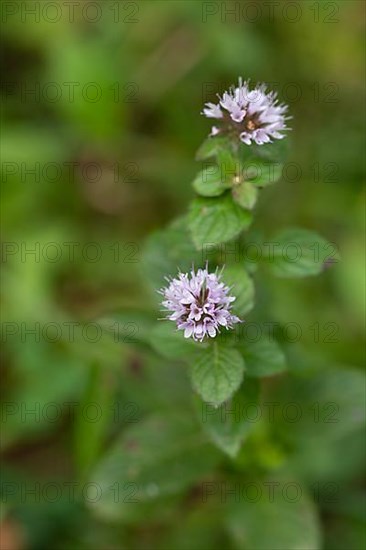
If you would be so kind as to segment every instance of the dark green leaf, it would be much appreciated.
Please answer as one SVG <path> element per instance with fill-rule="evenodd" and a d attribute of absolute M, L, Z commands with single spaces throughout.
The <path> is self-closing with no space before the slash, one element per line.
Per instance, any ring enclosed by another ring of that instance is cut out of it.
<path fill-rule="evenodd" d="M 191 371 L 191 378 L 194 389 L 197 391 L 204 401 L 215 405 L 219 405 L 231 397 L 239 387 L 243 379 L 245 367 L 243 359 L 238 351 L 222 344 L 214 341 L 206 348 L 201 351 L 190 361 Z"/>
<path fill-rule="evenodd" d="M 191 205 L 189 216 L 189 227 L 191 231 L 192 237 L 197 249 L 201 249 L 204 244 L 211 243 L 216 244 L 230 240 L 249 226 L 252 220 L 252 214 L 248 211 L 244 210 L 234 203 L 229 194 L 223 197 L 206 199 L 201 198 L 195 199 Z"/>
<path fill-rule="evenodd" d="M 130 428 L 119 437 L 89 479 L 100 487 L 100 497 L 93 504 L 94 510 L 101 516 L 110 519 L 123 519 L 126 514 L 130 513 L 130 508 L 141 507 L 144 503 L 152 502 L 158 498 L 179 493 L 210 473 L 220 458 L 219 453 L 207 441 L 202 431 L 186 410 L 184 415 L 158 415 L 146 419 Z"/>
<path fill-rule="evenodd" d="M 197 410 L 204 429 L 217 446 L 231 457 L 235 457 L 240 449 L 241 445 L 246 437 L 256 425 L 248 420 L 245 414 L 245 407 L 258 403 L 259 387 L 257 381 L 253 380 L 247 380 L 243 384 L 230 400 L 223 404 L 218 408 L 212 405 L 197 399 Z"/>
<path fill-rule="evenodd" d="M 152 329 L 149 339 L 151 346 L 164 357 L 168 359 L 179 360 L 186 360 L 190 357 L 203 349 L 208 344 L 195 342 L 192 338 L 184 339 L 184 331 L 178 331 L 175 324 L 171 321 L 162 321 Z"/>
<path fill-rule="evenodd" d="M 271 376 L 282 372 L 286 370 L 286 359 L 284 354 L 277 342 L 268 338 L 263 338 L 257 342 L 243 341 L 241 340 L 239 344 L 239 349 L 245 359 L 247 375 L 251 377 L 260 377 Z"/>
<path fill-rule="evenodd" d="M 328 265 L 339 260 L 339 255 L 334 245 L 316 233 L 305 229 L 297 228 L 283 230 L 272 239 L 273 245 L 273 255 L 267 259 L 270 270 L 277 276 L 282 277 L 301 277 L 317 275 L 323 271 Z"/>

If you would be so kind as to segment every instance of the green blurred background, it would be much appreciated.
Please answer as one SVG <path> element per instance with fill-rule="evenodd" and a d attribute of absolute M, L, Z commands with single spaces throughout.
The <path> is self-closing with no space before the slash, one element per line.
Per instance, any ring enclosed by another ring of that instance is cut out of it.
<path fill-rule="evenodd" d="M 297 345 L 288 345 L 290 373 L 266 388 L 272 400 L 340 403 L 337 429 L 321 423 L 308 429 L 263 423 L 253 441 L 246 442 L 235 463 L 222 456 L 219 465 L 202 479 L 249 480 L 276 472 L 301 479 L 305 485 L 336 483 L 338 499 L 317 502 L 318 548 L 360 550 L 365 542 L 362 518 L 365 508 L 363 424 L 364 244 L 364 6 L 361 1 L 317 2 L 214 2 L 159 0 L 126 2 L 2 2 L 2 207 L 3 415 L 2 444 L 3 450 L 2 549 L 45 548 L 95 549 L 99 548 L 154 549 L 278 548 L 275 531 L 272 546 L 258 543 L 262 532 L 273 527 L 261 524 L 253 508 L 230 511 L 219 501 L 204 503 L 196 491 L 201 481 L 167 496 L 151 490 L 151 508 L 136 506 L 117 515 L 95 511 L 82 497 L 70 499 L 65 491 L 53 502 L 41 493 L 45 484 L 82 483 L 116 435 L 130 430 L 152 414 L 168 415 L 192 408 L 190 387 L 183 367 L 130 344 L 121 345 L 89 323 L 112 310 L 156 312 L 156 302 L 143 261 L 143 244 L 146 236 L 185 211 L 194 194 L 190 184 L 199 166 L 194 161 L 195 151 L 208 134 L 210 123 L 199 114 L 204 104 L 239 78 L 269 82 L 289 106 L 293 117 L 288 175 L 261 194 L 254 227 L 267 235 L 290 224 L 317 230 L 340 249 L 342 260 L 318 278 L 292 281 L 258 278 L 256 319 L 264 306 L 271 321 L 298 323 L 303 332 Z M 96 423 L 84 421 L 80 403 L 99 402 L 104 414 Z M 36 495 L 23 495 L 23 489 L 36 487 Z M 335 338 L 328 339 L 330 323 L 336 327 Z M 246 514 L 252 528 L 241 530 Z M 114 415 L 117 402 L 124 414 Z M 314 325 L 319 326 L 319 338 L 314 337 Z M 73 414 L 65 404 L 76 403 Z M 143 451 L 149 457 L 148 442 Z"/>

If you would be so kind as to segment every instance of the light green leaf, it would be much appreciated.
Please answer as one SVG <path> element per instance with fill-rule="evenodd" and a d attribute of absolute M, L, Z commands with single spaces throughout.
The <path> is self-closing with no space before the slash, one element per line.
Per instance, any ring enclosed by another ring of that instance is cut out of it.
<path fill-rule="evenodd" d="M 235 202 L 243 208 L 249 210 L 253 209 L 256 203 L 258 196 L 258 189 L 253 185 L 251 181 L 245 181 L 236 185 L 232 189 L 232 195 Z"/>
<path fill-rule="evenodd" d="M 193 186 L 196 192 L 201 195 L 205 197 L 215 197 L 223 194 L 225 190 L 229 187 L 225 181 L 224 175 L 218 165 L 213 165 L 208 167 L 207 167 L 200 171 L 193 182 Z"/>
<path fill-rule="evenodd" d="M 225 242 L 233 238 L 243 230 L 249 226 L 252 220 L 252 214 L 248 211 L 244 210 L 234 203 L 231 197 L 228 195 L 220 198 L 200 198 L 196 199 L 192 202 L 189 214 L 189 227 L 191 231 L 192 237 L 197 249 L 201 249 L 204 244 L 209 243 L 218 243 Z"/>
<path fill-rule="evenodd" d="M 250 485 L 251 489 L 245 490 L 243 499 L 228 506 L 226 523 L 234 541 L 235 547 L 239 550 L 245 549 L 256 550 L 319 550 L 321 546 L 320 526 L 315 506 L 311 500 L 304 491 L 304 486 L 292 480 L 276 479 L 261 481 L 251 481 Z M 296 498 L 299 493 L 301 498 Z"/>
<path fill-rule="evenodd" d="M 186 339 L 183 331 L 178 331 L 175 324 L 171 321 L 162 321 L 154 327 L 150 334 L 149 341 L 151 346 L 160 354 L 167 359 L 178 360 L 188 360 L 188 358 L 200 351 L 207 346 L 207 344 L 194 342 L 192 338 Z"/>
<path fill-rule="evenodd" d="M 197 391 L 204 401 L 215 405 L 219 405 L 231 397 L 239 387 L 243 379 L 245 367 L 244 361 L 239 352 L 218 342 L 213 342 L 209 347 L 201 351 L 190 361 L 191 371 L 191 378 L 194 389 Z"/>
<path fill-rule="evenodd" d="M 90 477 L 90 481 L 98 485 L 100 489 L 100 497 L 91 505 L 99 516 L 110 519 L 124 519 L 131 509 L 137 508 L 164 496 L 177 494 L 211 473 L 220 459 L 220 454 L 207 440 L 202 431 L 186 410 L 184 415 L 158 415 L 148 418 L 126 430 L 115 442 Z"/>
<path fill-rule="evenodd" d="M 258 402 L 259 388 L 258 382 L 254 380 L 247 380 L 239 389 L 231 399 L 219 407 L 214 406 L 197 399 L 197 409 L 203 428 L 207 433 L 213 442 L 223 451 L 233 458 L 237 455 L 243 442 L 252 430 L 256 423 L 248 421 L 245 414 L 245 408 Z"/>
<path fill-rule="evenodd" d="M 225 283 L 232 288 L 231 294 L 237 298 L 232 305 L 232 312 L 241 317 L 253 309 L 254 305 L 255 291 L 253 280 L 242 266 L 238 264 L 234 265 L 232 264 L 225 267 L 222 277 Z"/>
<path fill-rule="evenodd" d="M 265 162 L 260 159 L 253 159 L 243 164 L 243 177 L 244 181 L 250 180 L 253 185 L 257 187 L 264 187 L 274 183 L 278 181 L 282 176 L 283 164 L 276 162 Z"/>
<path fill-rule="evenodd" d="M 339 260 L 339 255 L 334 245 L 316 233 L 305 229 L 295 228 L 287 229 L 278 234 L 272 239 L 273 247 L 273 254 L 267 260 L 270 269 L 274 275 L 281 277 L 297 277 L 314 276 L 324 271 L 327 266 Z"/>
<path fill-rule="evenodd" d="M 240 171 L 241 166 L 237 158 L 236 159 L 231 150 L 227 148 L 222 148 L 224 149 L 219 150 L 217 154 L 217 162 L 220 168 L 223 179 L 228 182 L 233 182 L 234 178 Z"/>
<path fill-rule="evenodd" d="M 206 165 L 193 182 L 193 186 L 197 193 L 206 197 L 213 197 L 221 195 L 227 189 L 233 186 L 238 176 L 239 178 L 241 168 L 239 162 L 228 149 L 223 149 L 217 152 L 217 164 Z"/>
<path fill-rule="evenodd" d="M 284 162 L 288 155 L 290 147 L 290 140 L 287 138 L 280 140 L 276 140 L 272 143 L 260 145 L 253 144 L 251 148 L 252 152 L 254 156 L 262 158 L 268 161 L 275 162 Z"/>
<path fill-rule="evenodd" d="M 196 156 L 196 160 L 204 160 L 216 156 L 220 152 L 228 148 L 229 146 L 229 139 L 222 137 L 208 137 L 203 143 L 198 150 Z"/>
<path fill-rule="evenodd" d="M 257 342 L 241 341 L 238 347 L 244 358 L 246 364 L 247 376 L 252 377 L 261 377 L 270 376 L 281 373 L 287 369 L 286 358 L 282 350 L 277 342 L 268 338 L 263 338 Z"/>

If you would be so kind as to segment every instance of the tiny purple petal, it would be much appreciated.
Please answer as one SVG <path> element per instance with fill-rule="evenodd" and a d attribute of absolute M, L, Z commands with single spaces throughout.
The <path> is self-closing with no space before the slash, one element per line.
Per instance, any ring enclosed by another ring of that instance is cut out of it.
<path fill-rule="evenodd" d="M 218 119 L 223 118 L 223 114 L 221 110 L 220 105 L 218 105 L 211 103 L 207 103 L 204 108 L 202 114 L 209 118 L 216 118 Z"/>

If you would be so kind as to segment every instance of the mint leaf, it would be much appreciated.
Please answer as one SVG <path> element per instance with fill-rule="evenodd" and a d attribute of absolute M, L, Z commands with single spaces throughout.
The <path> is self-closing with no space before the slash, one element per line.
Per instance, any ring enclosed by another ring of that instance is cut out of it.
<path fill-rule="evenodd" d="M 329 265 L 339 260 L 339 255 L 334 245 L 316 233 L 305 229 L 297 228 L 283 230 L 273 238 L 273 255 L 267 259 L 269 267 L 273 274 L 280 277 L 301 277 L 318 275 Z"/>
<path fill-rule="evenodd" d="M 259 389 L 258 382 L 254 380 L 247 380 L 229 401 L 223 404 L 219 408 L 197 399 L 197 411 L 203 428 L 217 447 L 233 458 L 237 455 L 243 442 L 256 424 L 247 420 L 244 412 L 246 406 L 258 403 Z"/>
<path fill-rule="evenodd" d="M 130 508 L 139 508 L 144 504 L 155 501 L 165 496 L 177 494 L 211 473 L 220 459 L 218 451 L 209 443 L 194 419 L 186 411 L 184 415 L 170 414 L 161 414 L 147 418 L 138 424 L 127 429 L 115 442 L 90 477 L 91 482 L 98 484 L 101 497 L 91 504 L 99 516 L 110 519 L 121 519 L 130 513 Z"/>
<path fill-rule="evenodd" d="M 277 342 L 267 338 L 263 338 L 257 342 L 241 341 L 238 347 L 245 361 L 246 366 L 247 376 L 252 377 L 261 377 L 270 376 L 281 373 L 287 369 L 286 358 L 284 353 Z"/>
<path fill-rule="evenodd" d="M 252 159 L 243 164 L 243 177 L 244 181 L 250 180 L 253 185 L 257 187 L 264 187 L 274 183 L 278 181 L 282 176 L 283 164 L 278 162 L 265 162 L 259 159 Z"/>
<path fill-rule="evenodd" d="M 230 145 L 228 138 L 222 137 L 216 136 L 218 137 L 210 137 L 205 140 L 199 148 L 196 155 L 196 160 L 204 160 L 218 155 L 222 151 L 228 148 Z"/>
<path fill-rule="evenodd" d="M 288 156 L 290 140 L 287 138 L 280 140 L 276 140 L 271 143 L 264 144 L 260 145 L 252 144 L 251 149 L 252 153 L 257 157 L 262 158 L 268 161 L 275 162 L 284 162 Z"/>
<path fill-rule="evenodd" d="M 225 190 L 229 187 L 227 183 L 225 183 L 224 176 L 219 166 L 212 165 L 205 168 L 197 174 L 196 178 L 193 182 L 193 187 L 198 194 L 205 197 L 215 197 L 223 194 Z"/>
<path fill-rule="evenodd" d="M 195 342 L 192 338 L 184 338 L 184 331 L 178 331 L 175 324 L 171 321 L 167 320 L 168 321 L 163 321 L 154 327 L 150 334 L 149 341 L 152 348 L 164 357 L 173 360 L 186 360 L 191 356 L 202 350 L 208 344 Z"/>
<path fill-rule="evenodd" d="M 192 237 L 197 249 L 201 249 L 204 244 L 209 243 L 219 243 L 228 241 L 237 235 L 249 226 L 252 220 L 252 214 L 248 211 L 244 210 L 234 203 L 230 195 L 218 198 L 197 198 L 192 202 L 188 218 L 188 222 Z"/>
<path fill-rule="evenodd" d="M 231 397 L 238 388 L 242 382 L 245 368 L 244 361 L 239 352 L 218 342 L 214 342 L 209 346 L 198 353 L 190 363 L 191 369 L 191 378 L 194 389 L 197 391 L 204 401 L 211 403 L 215 405 L 219 405 Z"/>
<path fill-rule="evenodd" d="M 240 206 L 245 209 L 249 210 L 253 209 L 256 203 L 258 196 L 258 190 L 251 181 L 245 181 L 236 185 L 232 189 L 232 195 L 235 202 Z"/>

